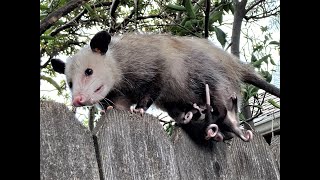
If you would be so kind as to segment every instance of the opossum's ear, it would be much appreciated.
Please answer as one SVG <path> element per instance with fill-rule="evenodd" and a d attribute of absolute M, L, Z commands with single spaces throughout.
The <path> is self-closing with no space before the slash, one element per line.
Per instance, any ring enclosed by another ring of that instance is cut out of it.
<path fill-rule="evenodd" d="M 91 39 L 90 46 L 92 50 L 92 51 L 100 53 L 102 55 L 103 55 L 107 52 L 109 43 L 110 43 L 111 39 L 111 38 L 110 34 L 106 31 L 100 31 Z"/>
<path fill-rule="evenodd" d="M 51 64 L 54 70 L 55 71 L 61 74 L 64 74 L 65 70 L 65 64 L 62 60 L 58 59 L 51 59 Z"/>

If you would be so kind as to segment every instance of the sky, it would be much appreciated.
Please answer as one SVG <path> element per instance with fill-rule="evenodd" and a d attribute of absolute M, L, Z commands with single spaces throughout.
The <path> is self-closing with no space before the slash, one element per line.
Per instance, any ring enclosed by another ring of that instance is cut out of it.
<path fill-rule="evenodd" d="M 40 97 L 44 95 L 54 100 L 54 101 L 66 104 L 71 109 L 71 99 L 65 99 L 62 97 L 57 96 L 57 90 L 50 84 L 45 81 L 41 80 Z M 273 74 L 273 78 L 271 83 L 280 88 L 280 56 L 278 52 L 274 50 L 270 52 L 274 60 L 278 67 L 274 67 L 271 65 L 267 66 L 269 70 L 274 69 L 278 71 L 271 73 Z M 231 15 L 229 16 L 224 16 L 223 22 L 229 24 L 224 26 L 219 27 L 227 34 L 227 39 L 231 37 L 232 26 L 231 25 L 233 21 L 233 16 Z M 250 23 L 250 27 L 248 29 L 248 33 L 256 37 L 261 37 L 262 33 L 259 26 L 253 23 Z M 81 121 L 87 117 L 87 111 L 77 107 L 77 113 L 78 111 L 77 118 Z M 167 114 L 161 111 L 160 111 L 153 107 L 151 107 L 147 112 L 157 116 L 162 113 L 161 117 L 167 116 Z M 244 35 L 241 32 L 240 47 L 244 47 L 251 48 L 251 43 L 246 42 Z M 276 41 L 280 41 L 280 29 L 275 29 L 272 33 L 272 39 Z M 58 75 L 54 79 L 58 82 L 65 79 L 65 76 L 60 74 L 56 73 Z M 259 25 L 266 26 L 269 24 L 269 20 L 263 20 L 259 21 Z M 93 35 L 101 29 L 95 27 L 88 31 Z M 55 58 L 59 58 L 64 61 L 66 60 L 68 56 L 60 54 Z M 212 40 L 215 44 L 221 47 L 220 43 L 214 38 L 210 40 Z M 245 57 L 242 53 L 240 59 L 244 62 Z M 250 59 L 250 56 L 247 55 L 246 59 Z M 247 26 L 243 22 L 242 27 Z M 47 59 L 45 56 L 43 59 Z M 266 68 L 266 66 L 262 66 Z M 166 118 L 167 120 L 170 118 Z M 229 51 L 230 53 L 230 48 Z"/>

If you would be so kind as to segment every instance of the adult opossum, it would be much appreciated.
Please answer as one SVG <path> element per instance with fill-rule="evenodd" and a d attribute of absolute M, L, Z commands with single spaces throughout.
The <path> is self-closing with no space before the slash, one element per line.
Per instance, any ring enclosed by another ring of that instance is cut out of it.
<path fill-rule="evenodd" d="M 207 40 L 193 37 L 178 37 L 166 35 L 128 34 L 112 37 L 105 31 L 101 31 L 92 38 L 89 45 L 85 46 L 67 60 L 66 64 L 58 59 L 52 59 L 51 62 L 54 70 L 60 73 L 64 73 L 69 86 L 72 92 L 73 106 L 79 106 L 90 105 L 103 102 L 121 109 L 130 109 L 131 105 L 136 104 L 135 111 L 140 112 L 146 111 L 152 104 L 165 111 L 175 120 L 180 121 L 183 114 L 190 109 L 190 105 L 196 104 L 204 107 L 206 103 L 205 83 L 210 86 L 210 97 L 212 104 L 215 119 L 205 123 L 204 127 L 208 127 L 217 122 L 222 131 L 217 132 L 223 138 L 224 134 L 234 133 L 246 142 L 252 138 L 252 134 L 249 130 L 243 135 L 238 123 L 237 106 L 240 102 L 241 96 L 240 88 L 241 82 L 246 82 L 257 86 L 263 89 L 271 89 L 270 93 L 280 97 L 280 90 L 260 78 L 252 68 L 242 63 L 234 56 L 215 46 Z M 206 129 L 208 137 L 214 136 Z"/>

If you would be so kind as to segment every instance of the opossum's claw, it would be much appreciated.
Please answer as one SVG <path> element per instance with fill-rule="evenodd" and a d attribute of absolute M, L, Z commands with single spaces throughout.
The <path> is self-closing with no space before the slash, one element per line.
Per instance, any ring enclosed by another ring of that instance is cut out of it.
<path fill-rule="evenodd" d="M 113 108 L 113 106 L 109 106 L 105 109 L 108 110 L 112 110 Z"/>
<path fill-rule="evenodd" d="M 207 136 L 204 138 L 207 140 L 211 139 L 209 138 L 214 138 L 217 134 L 219 130 L 218 126 L 215 124 L 210 124 L 206 129 Z"/>
<path fill-rule="evenodd" d="M 143 108 L 141 108 L 135 109 L 132 105 L 130 108 L 130 112 L 133 113 L 138 113 L 142 116 L 143 116 L 145 112 Z"/>
<path fill-rule="evenodd" d="M 106 107 L 106 108 L 101 110 L 100 113 L 100 115 L 104 115 L 107 111 L 114 109 L 114 107 L 113 106 L 110 106 Z"/>

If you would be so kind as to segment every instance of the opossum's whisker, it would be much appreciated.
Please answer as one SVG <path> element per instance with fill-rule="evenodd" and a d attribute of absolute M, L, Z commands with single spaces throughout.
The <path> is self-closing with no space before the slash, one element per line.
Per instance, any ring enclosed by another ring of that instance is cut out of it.
<path fill-rule="evenodd" d="M 112 105 L 115 106 L 114 102 L 107 98 L 102 99 L 110 105 L 111 102 Z M 110 103 L 109 103 L 109 102 L 110 102 Z"/>
<path fill-rule="evenodd" d="M 123 92 L 118 89 L 114 87 L 113 89 L 117 91 L 123 95 L 125 95 Z"/>

